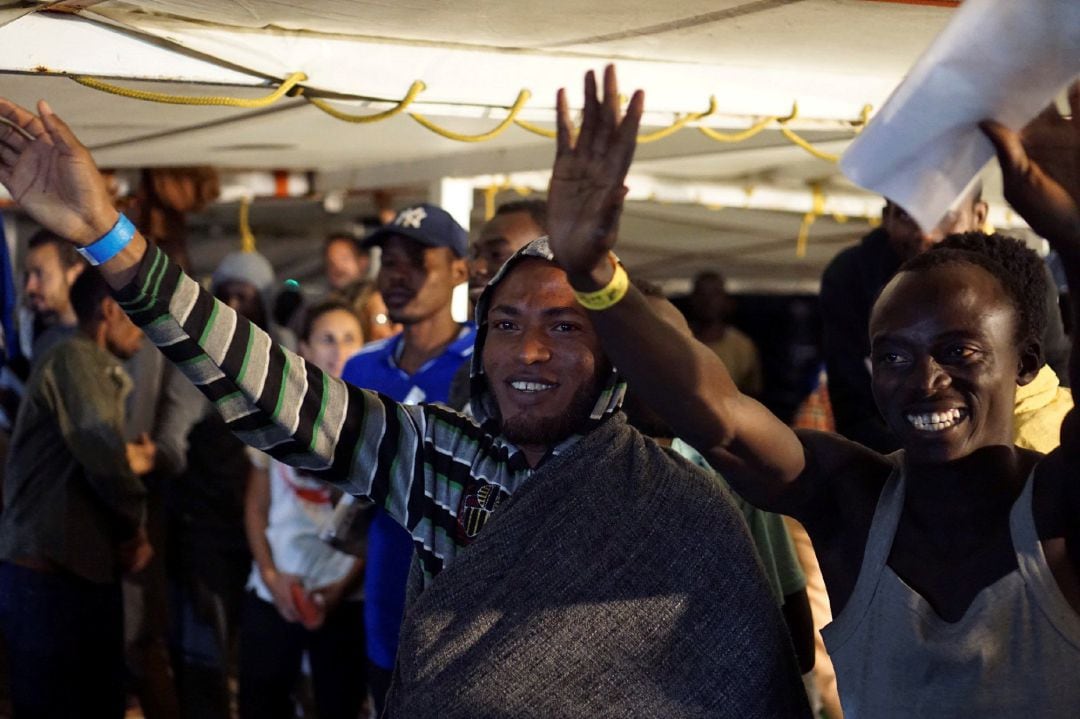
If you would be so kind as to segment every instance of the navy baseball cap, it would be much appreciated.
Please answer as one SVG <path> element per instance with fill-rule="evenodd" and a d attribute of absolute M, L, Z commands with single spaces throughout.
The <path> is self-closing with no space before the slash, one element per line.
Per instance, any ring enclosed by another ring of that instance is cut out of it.
<path fill-rule="evenodd" d="M 454 220 L 448 212 L 433 204 L 423 203 L 402 209 L 391 223 L 383 226 L 364 239 L 362 243 L 364 247 L 381 246 L 389 237 L 397 235 L 411 239 L 429 247 L 447 247 L 459 258 L 466 256 L 468 249 L 468 235 L 464 228 Z"/>

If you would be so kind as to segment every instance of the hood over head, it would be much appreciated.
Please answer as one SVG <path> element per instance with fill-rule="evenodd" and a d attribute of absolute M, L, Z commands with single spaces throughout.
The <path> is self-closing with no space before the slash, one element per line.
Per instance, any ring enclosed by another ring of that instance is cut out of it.
<path fill-rule="evenodd" d="M 495 289 L 521 261 L 532 258 L 555 262 L 554 256 L 550 248 L 548 238 L 544 236 L 534 240 L 516 252 L 488 282 L 476 303 L 475 320 L 477 328 L 474 351 L 471 358 L 471 410 L 475 420 L 487 431 L 498 434 L 501 419 L 496 400 L 489 387 L 487 378 L 483 370 L 483 350 L 488 330 L 487 316 Z M 626 382 L 619 374 L 616 368 L 612 367 L 591 413 L 589 423 L 581 429 L 586 432 L 608 417 L 619 411 L 626 391 Z"/>

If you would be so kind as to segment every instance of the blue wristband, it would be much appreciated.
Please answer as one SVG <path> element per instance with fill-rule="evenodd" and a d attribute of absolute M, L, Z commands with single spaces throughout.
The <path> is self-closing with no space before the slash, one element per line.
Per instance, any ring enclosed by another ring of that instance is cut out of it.
<path fill-rule="evenodd" d="M 130 242 L 136 231 L 134 225 L 122 212 L 111 230 L 92 244 L 77 249 L 78 253 L 88 261 L 90 265 L 95 266 L 105 263 L 121 252 Z"/>

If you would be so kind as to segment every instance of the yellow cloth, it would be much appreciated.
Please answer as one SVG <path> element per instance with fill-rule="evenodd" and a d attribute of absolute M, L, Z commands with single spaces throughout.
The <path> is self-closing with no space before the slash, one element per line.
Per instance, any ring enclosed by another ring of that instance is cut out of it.
<path fill-rule="evenodd" d="M 1032 382 L 1024 386 L 1018 386 L 1015 398 L 1014 417 L 1015 445 L 1048 454 L 1059 445 L 1061 424 L 1065 416 L 1073 407 L 1073 399 L 1070 389 L 1060 386 L 1059 378 L 1049 365 L 1045 365 Z"/>

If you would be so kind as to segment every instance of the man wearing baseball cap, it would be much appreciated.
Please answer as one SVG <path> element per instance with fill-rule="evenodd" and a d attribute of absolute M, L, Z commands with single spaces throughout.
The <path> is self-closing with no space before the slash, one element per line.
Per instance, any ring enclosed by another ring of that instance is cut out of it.
<path fill-rule="evenodd" d="M 466 261 L 468 233 L 442 208 L 426 203 L 401 209 L 394 220 L 369 236 L 363 244 L 382 247 L 382 259 L 377 282 L 392 322 L 404 325 L 401 334 L 367 345 L 344 366 L 343 379 L 359 387 L 374 390 L 404 404 L 447 402 L 452 377 L 472 354 L 476 327 L 457 323 L 451 315 L 451 299 L 454 288 L 468 279 Z M 412 537 L 381 508 L 376 508 L 369 531 L 365 575 L 365 631 L 369 665 L 369 681 L 379 715 L 392 676 L 405 600 L 405 588 L 413 551 Z"/>

